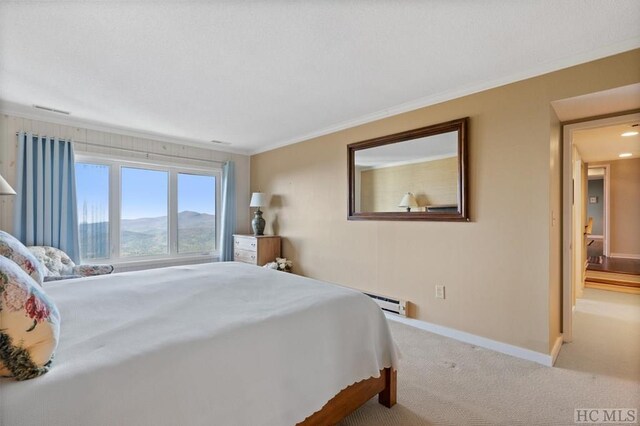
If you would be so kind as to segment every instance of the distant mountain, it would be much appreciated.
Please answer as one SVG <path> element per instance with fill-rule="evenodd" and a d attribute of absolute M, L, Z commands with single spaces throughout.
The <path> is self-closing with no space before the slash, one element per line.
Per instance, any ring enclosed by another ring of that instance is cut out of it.
<path fill-rule="evenodd" d="M 123 219 L 121 222 L 121 229 L 124 230 L 136 232 L 141 232 L 152 231 L 160 229 L 162 230 L 166 229 L 167 223 L 167 216 L 161 216 L 160 217 L 129 219 Z M 190 211 L 183 211 L 178 213 L 178 223 L 181 228 L 191 228 L 204 226 L 215 225 L 215 215 Z"/>
<path fill-rule="evenodd" d="M 215 226 L 215 215 L 212 215 L 204 213 L 199 213 L 191 211 L 184 211 L 178 213 L 178 222 L 181 229 L 202 227 Z"/>
<path fill-rule="evenodd" d="M 162 229 L 166 229 L 167 225 L 167 216 L 163 216 L 159 217 L 148 218 L 128 219 L 121 219 L 121 231 L 142 232 L 151 232 Z M 178 216 L 180 217 L 180 213 Z"/>
<path fill-rule="evenodd" d="M 211 253 L 215 248 L 215 225 L 216 221 L 214 215 L 189 211 L 184 211 L 178 213 L 178 253 Z"/>
<path fill-rule="evenodd" d="M 167 216 L 149 218 L 125 219 L 121 220 L 120 253 L 121 257 L 166 254 L 168 250 L 167 245 Z M 213 251 L 215 247 L 215 215 L 190 211 L 183 211 L 178 213 L 178 253 L 207 253 Z M 81 257 L 87 259 L 107 257 L 108 249 L 108 225 L 105 221 L 100 223 L 80 224 L 80 239 Z"/>

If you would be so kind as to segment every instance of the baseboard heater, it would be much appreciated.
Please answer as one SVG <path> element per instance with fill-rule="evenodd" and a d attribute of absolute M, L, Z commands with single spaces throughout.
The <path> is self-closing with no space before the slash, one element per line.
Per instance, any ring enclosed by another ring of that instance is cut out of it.
<path fill-rule="evenodd" d="M 365 292 L 365 294 L 371 298 L 379 305 L 382 310 L 393 313 L 403 316 L 406 316 L 407 312 L 407 302 L 403 300 L 375 294 Z"/>

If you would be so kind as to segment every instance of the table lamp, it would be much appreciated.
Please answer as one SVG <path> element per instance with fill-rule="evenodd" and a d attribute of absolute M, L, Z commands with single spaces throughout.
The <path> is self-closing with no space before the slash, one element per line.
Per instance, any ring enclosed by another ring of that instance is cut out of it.
<path fill-rule="evenodd" d="M 254 217 L 252 221 L 252 227 L 255 235 L 264 235 L 265 221 L 262 216 L 262 212 L 259 208 L 267 205 L 266 201 L 266 194 L 259 192 L 253 192 L 250 202 L 250 207 L 257 207 Z"/>
<path fill-rule="evenodd" d="M 0 195 L 16 195 L 16 193 L 14 190 L 2 176 L 0 174 Z"/>
<path fill-rule="evenodd" d="M 412 193 L 408 192 L 403 197 L 399 204 L 399 207 L 405 207 L 407 212 L 410 212 L 412 207 L 418 207 L 418 205 L 415 197 Z"/>

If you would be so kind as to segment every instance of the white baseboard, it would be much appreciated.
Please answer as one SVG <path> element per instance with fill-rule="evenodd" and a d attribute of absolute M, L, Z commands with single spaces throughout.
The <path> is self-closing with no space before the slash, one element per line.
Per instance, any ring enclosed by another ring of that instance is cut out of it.
<path fill-rule="evenodd" d="M 611 253 L 609 257 L 616 258 L 636 259 L 640 259 L 640 254 L 633 254 L 615 253 Z"/>
<path fill-rule="evenodd" d="M 483 337 L 451 328 L 415 319 L 403 317 L 390 313 L 385 312 L 385 316 L 390 320 L 396 321 L 402 323 L 430 332 L 460 341 L 478 346 L 508 355 L 535 362 L 542 365 L 552 367 L 562 343 L 562 336 L 557 339 L 553 349 L 552 354 L 545 354 L 528 349 L 508 344 Z"/>

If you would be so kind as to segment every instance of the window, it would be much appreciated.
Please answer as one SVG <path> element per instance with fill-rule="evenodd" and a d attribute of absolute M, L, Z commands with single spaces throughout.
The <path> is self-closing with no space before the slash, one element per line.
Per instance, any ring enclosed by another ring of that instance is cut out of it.
<path fill-rule="evenodd" d="M 81 258 L 85 260 L 103 260 L 112 263 L 143 260 L 165 259 L 170 257 L 211 255 L 216 253 L 219 223 L 219 190 L 221 171 L 191 167 L 182 167 L 80 156 L 76 157 L 76 182 Z"/>
<path fill-rule="evenodd" d="M 109 167 L 105 165 L 86 163 L 75 163 L 77 208 L 78 212 L 80 255 L 82 259 L 103 259 L 109 257 Z"/>
<path fill-rule="evenodd" d="M 216 225 L 216 207 L 215 198 L 216 180 L 215 176 L 208 176 L 182 173 L 178 173 L 177 191 L 178 199 L 177 235 L 178 253 L 208 253 L 215 250 Z"/>
<path fill-rule="evenodd" d="M 137 168 L 121 167 L 121 210 L 120 233 L 120 257 L 159 255 L 168 254 L 168 172 Z"/>

